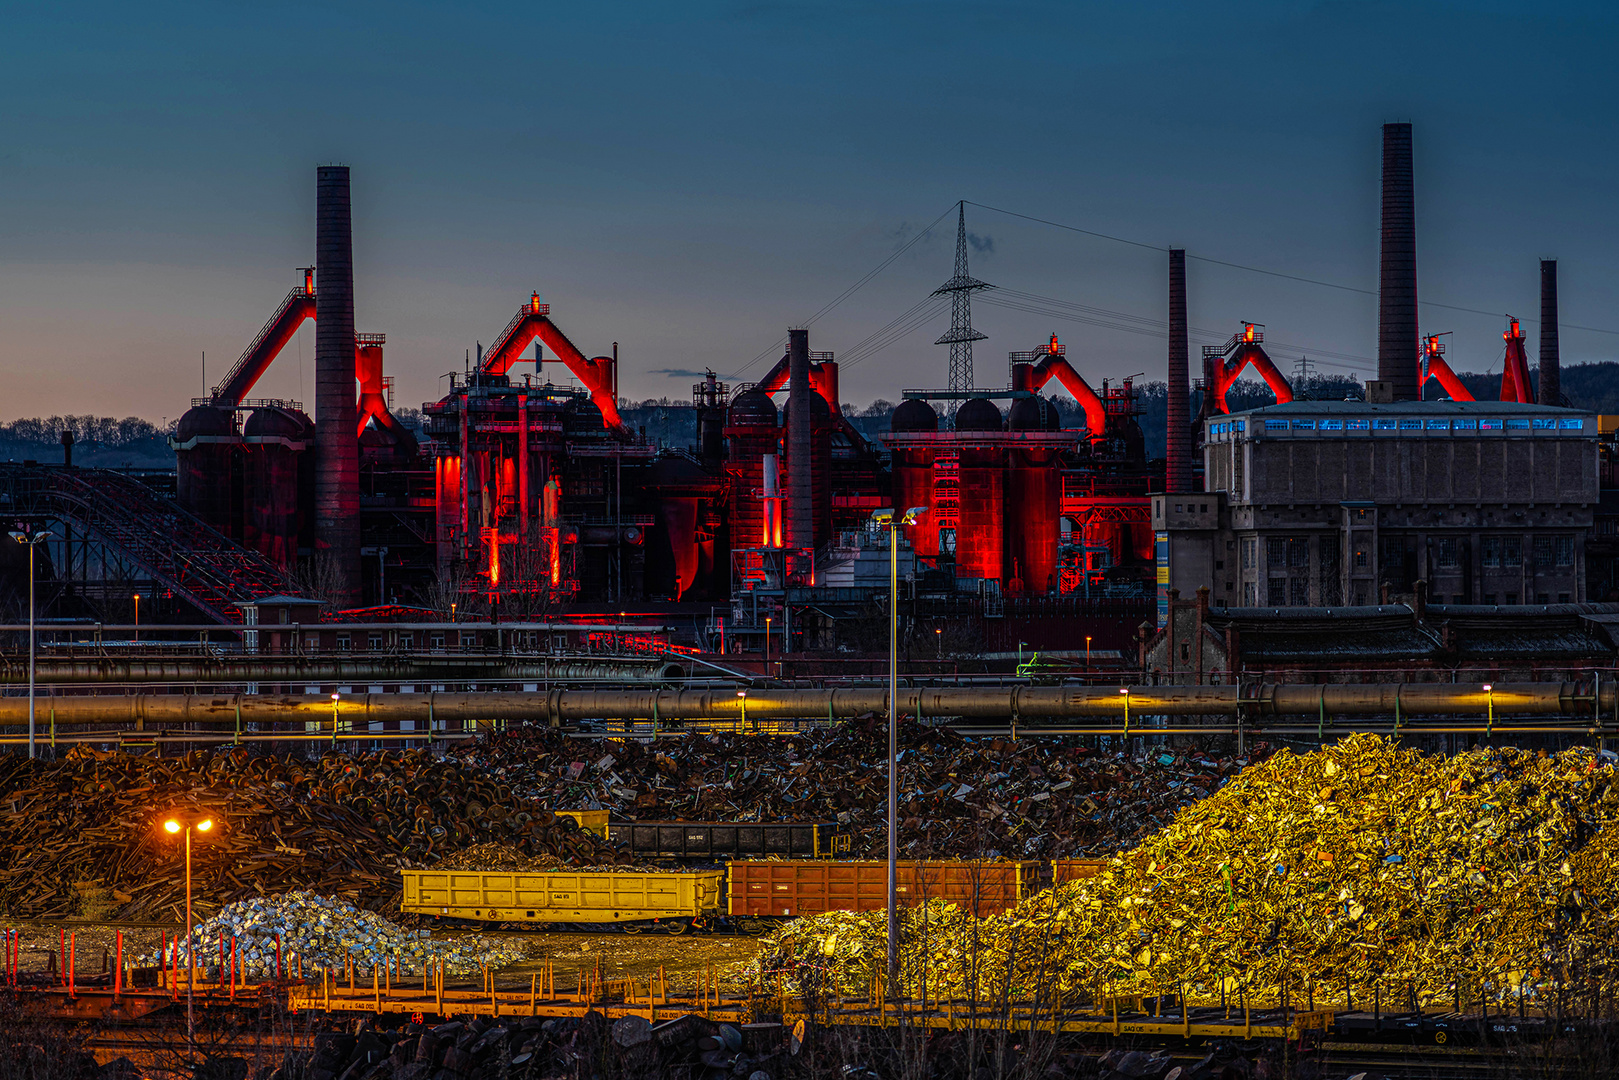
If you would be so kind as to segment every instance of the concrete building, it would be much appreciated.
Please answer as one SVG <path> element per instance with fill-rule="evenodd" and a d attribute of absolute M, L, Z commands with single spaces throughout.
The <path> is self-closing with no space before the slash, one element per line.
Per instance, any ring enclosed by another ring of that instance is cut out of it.
<path fill-rule="evenodd" d="M 1159 589 L 1190 596 L 1206 585 L 1212 606 L 1254 608 L 1368 606 L 1410 592 L 1423 579 L 1434 603 L 1493 605 L 1578 603 L 1586 601 L 1585 547 L 1600 503 L 1596 416 L 1588 412 L 1530 404 L 1495 402 L 1363 402 L 1298 401 L 1208 419 L 1202 431 L 1205 493 L 1154 496 L 1152 510 L 1159 560 Z"/>

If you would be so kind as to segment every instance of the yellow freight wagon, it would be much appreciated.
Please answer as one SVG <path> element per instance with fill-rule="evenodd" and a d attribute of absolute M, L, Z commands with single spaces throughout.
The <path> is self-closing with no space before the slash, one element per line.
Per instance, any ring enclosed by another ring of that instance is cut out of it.
<path fill-rule="evenodd" d="M 721 869 L 665 873 L 609 872 L 560 872 L 546 873 L 427 869 L 401 871 L 403 883 L 402 912 L 489 922 L 553 922 L 630 924 L 653 920 L 681 920 L 682 929 L 690 920 L 720 914 L 724 873 Z"/>
<path fill-rule="evenodd" d="M 571 817 L 576 821 L 581 831 L 592 833 L 603 839 L 608 839 L 608 830 L 609 810 L 557 810 L 553 813 L 559 817 Z"/>

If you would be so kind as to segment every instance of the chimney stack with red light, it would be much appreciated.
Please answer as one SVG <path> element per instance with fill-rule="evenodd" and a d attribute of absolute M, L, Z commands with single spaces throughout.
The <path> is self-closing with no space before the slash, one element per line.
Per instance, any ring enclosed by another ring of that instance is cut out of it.
<path fill-rule="evenodd" d="M 1383 126 L 1378 376 L 1393 401 L 1417 400 L 1419 355 L 1412 129 L 1410 123 L 1390 123 Z"/>

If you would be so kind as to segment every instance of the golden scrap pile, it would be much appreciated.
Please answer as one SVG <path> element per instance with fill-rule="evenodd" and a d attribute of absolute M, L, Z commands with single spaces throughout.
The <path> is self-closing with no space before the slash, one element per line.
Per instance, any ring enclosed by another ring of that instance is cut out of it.
<path fill-rule="evenodd" d="M 1102 874 L 1040 893 L 1003 915 L 976 921 L 945 912 L 927 927 L 918 911 L 905 944 L 908 991 L 915 994 L 925 973 L 928 996 L 1035 998 L 1057 992 L 1071 998 L 1179 992 L 1214 996 L 1239 989 L 1271 999 L 1285 980 L 1296 1002 L 1308 986 L 1321 996 L 1377 983 L 1448 1002 L 1459 984 L 1466 999 L 1510 1002 L 1562 992 L 1579 980 L 1608 979 L 1619 949 L 1619 787 L 1611 756 L 1580 748 L 1550 755 L 1515 749 L 1478 749 L 1450 757 L 1427 756 L 1365 734 L 1303 756 L 1284 751 L 1247 769 L 1212 796 L 1183 809 L 1163 831 L 1109 862 Z M 804 919 L 771 937 L 758 963 L 767 984 L 784 974 L 799 988 L 821 985 L 830 992 L 863 992 L 884 962 L 884 916 L 879 914 Z"/>

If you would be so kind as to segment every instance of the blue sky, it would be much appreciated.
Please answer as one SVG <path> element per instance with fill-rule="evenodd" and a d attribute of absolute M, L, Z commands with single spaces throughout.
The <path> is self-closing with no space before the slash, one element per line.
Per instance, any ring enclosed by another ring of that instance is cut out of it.
<path fill-rule="evenodd" d="M 398 404 L 419 404 L 479 339 L 487 344 L 534 288 L 588 355 L 620 342 L 625 396 L 687 396 L 694 370 L 733 375 L 964 198 L 978 276 L 1010 290 L 1149 320 L 1164 318 L 1165 249 L 1375 290 L 1380 124 L 1395 119 L 1416 125 L 1420 298 L 1489 314 L 1424 307 L 1424 330 L 1451 330 L 1457 368 L 1499 371 L 1502 315 L 1538 316 L 1538 258 L 1560 259 L 1564 323 L 1619 330 L 1616 217 L 1615 15 L 1605 6 L 1508 4 L 958 4 L 946 3 L 144 5 L 13 10 L 0 48 L 0 364 L 11 388 L 0 418 L 70 411 L 174 417 L 202 387 L 201 354 L 215 382 L 313 258 L 314 166 L 337 160 L 354 169 L 357 327 L 386 333 Z M 1285 369 L 1300 350 L 1333 367 L 1376 356 L 1375 298 L 1196 261 L 1190 267 L 1191 323 L 1223 337 L 1243 318 L 1265 323 Z M 1005 356 L 1058 331 L 1090 380 L 1163 371 L 1163 339 L 1062 318 L 1038 301 L 1033 312 L 983 302 L 976 310 L 980 383 L 1005 382 Z M 811 326 L 811 347 L 846 354 L 950 276 L 950 219 Z M 855 403 L 945 381 L 942 314 L 844 370 L 843 395 Z M 255 393 L 311 399 L 313 333 L 306 328 Z M 1615 357 L 1619 335 L 1564 329 L 1565 362 Z M 998 207 L 1144 243 L 1125 246 L 982 209 Z"/>

